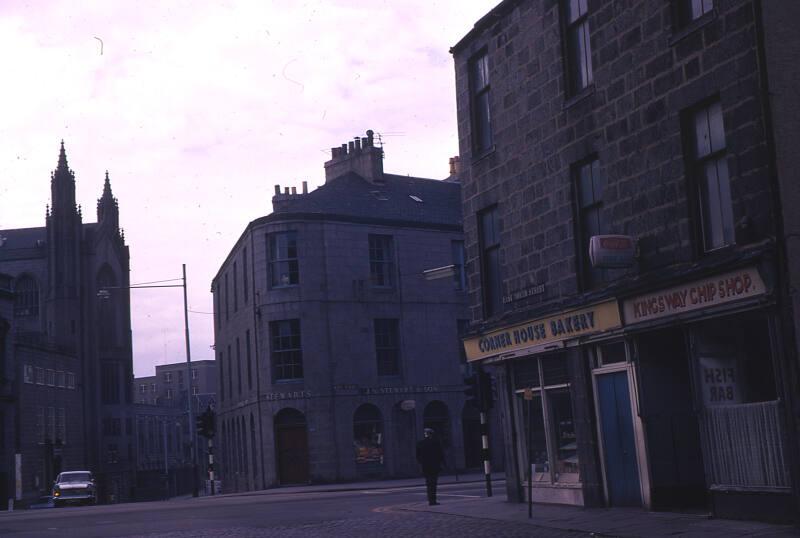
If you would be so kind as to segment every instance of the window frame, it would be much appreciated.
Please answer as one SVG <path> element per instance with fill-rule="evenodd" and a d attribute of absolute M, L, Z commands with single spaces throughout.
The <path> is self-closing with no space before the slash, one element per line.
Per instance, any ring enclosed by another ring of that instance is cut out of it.
<path fill-rule="evenodd" d="M 591 43 L 591 31 L 588 20 L 589 16 L 588 0 L 560 0 L 560 5 L 562 32 L 562 47 L 565 81 L 565 92 L 567 99 L 576 96 L 592 87 L 594 82 Z M 583 38 L 582 47 L 579 43 L 578 49 L 573 50 L 573 33 Z M 578 14 L 571 21 L 572 3 L 577 7 Z M 583 58 L 585 63 L 581 66 L 576 60 L 579 53 Z M 582 78 L 586 79 L 584 84 Z"/>
<path fill-rule="evenodd" d="M 267 235 L 268 271 L 268 288 L 275 289 L 294 287 L 300 285 L 299 270 L 299 251 L 298 232 L 295 230 L 280 231 L 272 232 Z M 286 282 L 279 281 L 278 275 L 281 275 L 281 281 L 283 275 L 278 269 L 281 264 L 287 264 L 287 270 L 286 272 L 287 278 Z M 286 241 L 286 257 L 281 257 L 282 255 L 278 241 L 282 236 Z M 295 256 L 290 256 L 293 249 Z"/>
<path fill-rule="evenodd" d="M 690 185 L 688 198 L 692 209 L 691 216 L 696 256 L 701 257 L 710 253 L 730 248 L 736 245 L 736 222 L 733 208 L 732 179 L 728 165 L 729 151 L 724 120 L 724 111 L 720 97 L 715 95 L 698 103 L 682 112 L 681 117 L 683 136 L 685 171 Z M 728 201 L 723 193 L 716 203 L 719 209 L 718 221 L 714 223 L 721 228 L 722 243 L 717 245 L 708 245 L 706 217 L 710 211 L 703 193 L 703 186 L 709 182 L 704 168 L 711 163 L 715 163 L 717 191 L 719 195 L 720 179 L 720 163 L 724 163 Z M 708 153 L 699 155 L 697 149 L 699 144 L 698 140 L 697 117 L 704 112 L 708 121 Z M 713 140 L 715 127 L 711 123 L 711 109 L 718 106 L 720 123 L 717 134 L 722 137 L 722 147 L 715 149 Z"/>
<path fill-rule="evenodd" d="M 273 382 L 290 382 L 304 380 L 302 353 L 302 336 L 300 319 L 294 317 L 293 319 L 277 320 L 270 321 L 269 325 L 270 337 L 270 359 Z M 280 334 L 280 328 L 288 326 L 288 334 Z"/>
<path fill-rule="evenodd" d="M 39 316 L 40 308 L 40 288 L 38 280 L 30 274 L 24 273 L 14 280 L 14 290 L 13 313 L 14 317 L 21 318 L 35 318 Z"/>
<path fill-rule="evenodd" d="M 394 236 L 386 234 L 368 234 L 368 253 L 370 280 L 370 285 L 374 288 L 391 289 L 395 287 L 397 278 L 396 271 L 396 265 Z"/>
<path fill-rule="evenodd" d="M 502 274 L 500 258 L 501 248 L 501 237 L 499 211 L 499 205 L 490 205 L 477 213 L 477 224 L 481 274 L 480 273 L 482 308 L 485 320 L 503 313 L 502 294 L 503 290 L 502 283 Z M 487 241 L 486 225 L 484 220 L 487 215 L 492 215 L 492 241 Z M 496 267 L 491 266 L 495 257 L 496 259 Z M 490 284 L 494 286 L 494 290 Z"/>
<path fill-rule="evenodd" d="M 589 252 L 591 234 L 588 229 L 589 213 L 594 214 L 598 236 L 608 232 L 608 226 L 603 219 L 604 201 L 604 196 L 607 180 L 600 166 L 600 161 L 596 155 L 591 155 L 571 165 L 575 222 L 575 240 L 577 271 L 580 289 L 586 291 L 608 282 L 608 270 L 592 267 Z M 583 176 L 583 171 L 588 169 L 592 189 L 591 202 L 583 203 L 587 197 L 584 191 Z M 601 192 L 597 193 L 598 187 Z"/>
<path fill-rule="evenodd" d="M 373 321 L 373 329 L 375 348 L 375 356 L 376 372 L 379 377 L 395 377 L 401 375 L 401 356 L 400 333 L 400 323 L 398 318 L 375 318 Z"/>
<path fill-rule="evenodd" d="M 479 158 L 493 150 L 494 144 L 492 126 L 491 101 L 491 84 L 489 64 L 488 48 L 484 47 L 468 59 L 467 63 L 470 107 L 471 135 L 471 144 L 473 152 L 475 158 Z M 483 72 L 479 75 L 479 70 Z"/>
<path fill-rule="evenodd" d="M 680 30 L 691 26 L 696 21 L 708 16 L 712 16 L 715 11 L 715 4 L 714 0 L 672 0 L 673 29 Z M 698 8 L 696 14 L 694 8 Z"/>

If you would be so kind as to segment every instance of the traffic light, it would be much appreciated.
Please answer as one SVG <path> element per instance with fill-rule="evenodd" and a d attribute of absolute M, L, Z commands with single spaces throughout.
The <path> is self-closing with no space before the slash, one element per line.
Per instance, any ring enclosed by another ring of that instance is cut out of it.
<path fill-rule="evenodd" d="M 464 378 L 464 383 L 467 387 L 464 392 L 467 404 L 471 405 L 477 409 L 481 409 L 481 403 L 479 381 L 479 374 L 474 374 Z"/>
<path fill-rule="evenodd" d="M 197 435 L 205 437 L 209 439 L 214 437 L 215 433 L 215 412 L 208 407 L 202 414 L 196 417 L 196 427 Z"/>

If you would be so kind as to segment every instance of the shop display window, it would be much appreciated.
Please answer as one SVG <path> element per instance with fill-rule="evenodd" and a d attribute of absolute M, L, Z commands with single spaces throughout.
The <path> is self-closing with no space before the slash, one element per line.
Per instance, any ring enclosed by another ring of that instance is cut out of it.
<path fill-rule="evenodd" d="M 384 464 L 384 457 L 382 423 L 382 418 L 379 410 L 374 406 L 370 404 L 363 404 L 356 411 L 354 415 L 354 437 L 353 441 L 354 445 L 356 463 L 361 465 L 365 464 L 380 465 Z"/>
<path fill-rule="evenodd" d="M 580 483 L 580 477 L 577 444 L 572 406 L 572 398 L 569 386 L 569 371 L 566 354 L 561 353 L 521 362 L 514 370 L 517 416 L 521 419 L 524 436 L 521 443 L 523 461 L 530 461 L 532 480 L 536 483 Z M 538 380 L 544 380 L 543 387 Z"/>

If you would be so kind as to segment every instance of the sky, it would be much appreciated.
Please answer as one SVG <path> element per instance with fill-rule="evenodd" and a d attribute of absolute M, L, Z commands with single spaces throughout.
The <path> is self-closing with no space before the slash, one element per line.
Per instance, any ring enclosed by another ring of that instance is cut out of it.
<path fill-rule="evenodd" d="M 181 266 L 186 263 L 192 360 L 214 359 L 211 280 L 249 221 L 270 213 L 274 185 L 316 188 L 324 182 L 324 162 L 330 158 L 330 149 L 372 129 L 383 139 L 387 172 L 437 178 L 448 176 L 448 158 L 458 154 L 453 63 L 449 50 L 497 1 L 458 0 L 218 1 L 1 1 L 0 17 L 0 229 L 44 226 L 45 206 L 50 203 L 50 172 L 56 168 L 60 141 L 64 140 L 85 222 L 94 222 L 106 169 L 120 208 L 120 220 L 131 255 L 131 284 L 181 277 Z M 180 288 L 131 290 L 134 376 L 154 375 L 154 365 L 184 361 L 183 302 Z"/>

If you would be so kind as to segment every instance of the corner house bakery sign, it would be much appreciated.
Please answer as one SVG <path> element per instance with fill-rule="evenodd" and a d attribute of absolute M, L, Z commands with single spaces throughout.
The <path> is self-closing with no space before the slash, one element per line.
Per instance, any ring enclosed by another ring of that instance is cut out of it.
<path fill-rule="evenodd" d="M 468 361 L 473 361 L 534 347 L 539 348 L 548 344 L 562 341 L 602 331 L 621 327 L 620 316 L 616 299 L 588 307 L 567 311 L 551 316 L 530 321 L 465 340 L 464 345 Z"/>
<path fill-rule="evenodd" d="M 710 307 L 760 295 L 766 292 L 765 286 L 756 268 L 746 268 L 701 280 L 688 283 L 626 300 L 623 305 L 624 316 L 626 324 L 642 322 Z"/>

